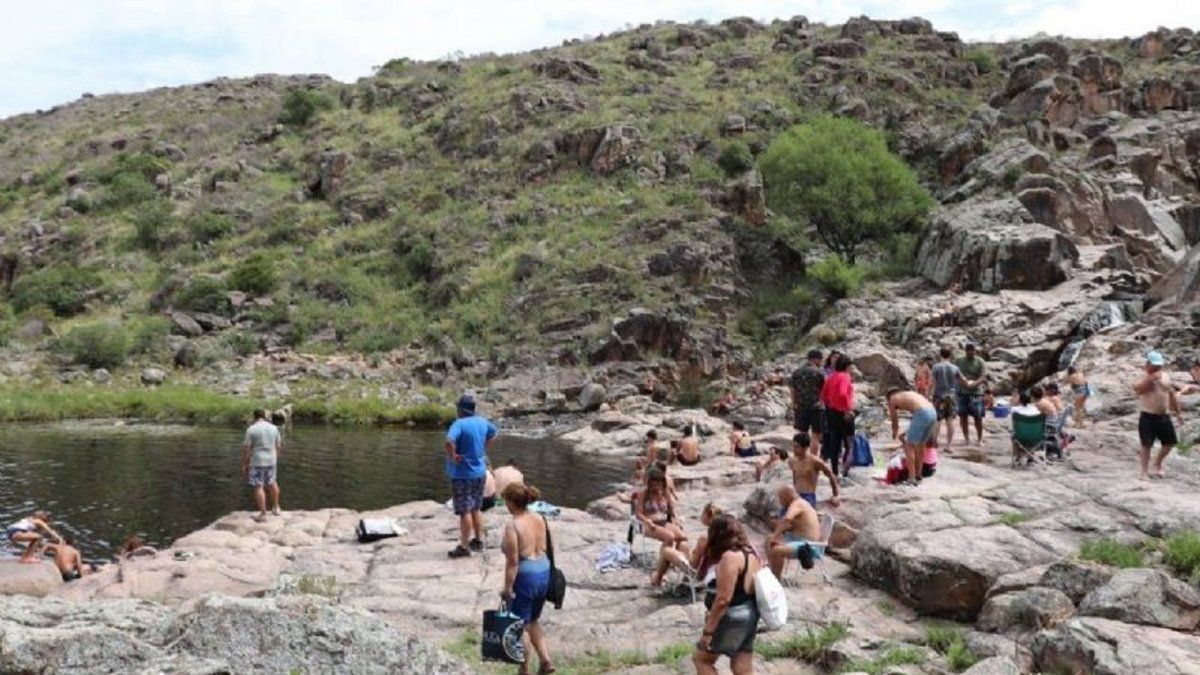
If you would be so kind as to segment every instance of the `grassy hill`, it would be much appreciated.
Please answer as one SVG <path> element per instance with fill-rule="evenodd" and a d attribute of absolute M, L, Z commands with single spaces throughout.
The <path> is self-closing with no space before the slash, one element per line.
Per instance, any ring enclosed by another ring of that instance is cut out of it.
<path fill-rule="evenodd" d="M 191 333 L 200 366 L 288 346 L 304 352 L 382 354 L 404 349 L 516 367 L 555 363 L 586 363 L 620 318 L 636 307 L 683 318 L 692 331 L 737 360 L 797 345 L 827 303 L 821 285 L 805 278 L 804 259 L 823 255 L 810 241 L 781 240 L 750 165 L 776 133 L 817 113 L 858 117 L 884 130 L 892 146 L 936 188 L 935 160 L 943 145 L 1005 82 L 1004 65 L 1021 45 L 966 45 L 918 20 L 823 26 L 797 19 L 765 25 L 734 18 L 716 25 L 661 24 L 524 54 L 421 63 L 398 58 L 352 85 L 317 76 L 265 76 L 119 95 L 89 96 L 49 111 L 0 120 L 0 279 L 4 284 L 1 333 L 14 348 L 66 352 L 65 361 L 90 348 L 63 344 L 73 328 L 104 322 L 98 332 L 123 336 L 112 363 L 163 363 L 177 347 L 167 333 Z M 866 263 L 868 279 L 908 272 L 912 237 L 886 243 Z M 194 317 L 204 335 L 170 318 L 172 309 Z M 1127 42 L 1095 43 L 1131 61 Z"/>

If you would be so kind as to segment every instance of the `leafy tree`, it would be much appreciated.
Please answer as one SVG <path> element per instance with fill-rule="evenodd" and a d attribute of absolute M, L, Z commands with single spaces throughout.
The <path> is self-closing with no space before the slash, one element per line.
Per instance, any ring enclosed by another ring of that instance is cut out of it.
<path fill-rule="evenodd" d="M 261 296 L 270 294 L 278 287 L 278 281 L 274 260 L 261 253 L 253 255 L 239 263 L 229 275 L 228 281 L 230 286 L 237 290 Z"/>
<path fill-rule="evenodd" d="M 785 216 L 782 227 L 792 231 L 808 222 L 813 226 L 819 239 L 831 250 L 849 263 L 854 263 L 860 246 L 865 242 L 886 239 L 895 233 L 914 230 L 928 212 L 934 202 L 909 167 L 888 150 L 883 134 L 854 120 L 822 116 L 788 130 L 774 140 L 760 160 L 769 206 Z M 782 231 L 781 238 L 795 240 L 798 232 Z"/>
<path fill-rule="evenodd" d="M 754 167 L 754 157 L 748 146 L 744 142 L 736 141 L 725 146 L 716 162 L 728 177 L 739 176 Z"/>

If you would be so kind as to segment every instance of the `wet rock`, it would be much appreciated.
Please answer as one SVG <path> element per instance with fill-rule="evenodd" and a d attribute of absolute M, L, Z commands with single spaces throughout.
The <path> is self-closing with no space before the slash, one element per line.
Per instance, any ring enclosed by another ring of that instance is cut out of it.
<path fill-rule="evenodd" d="M 1079 607 L 1079 614 L 1086 616 L 1095 616 L 1129 623 L 1149 625 L 1185 631 L 1195 630 L 1200 623 L 1200 591 L 1171 577 L 1162 571 L 1151 569 L 1127 569 L 1116 572 L 1108 582 L 1088 594 Z"/>
<path fill-rule="evenodd" d="M 0 597 L 7 595 L 22 595 L 42 597 L 52 592 L 63 583 L 62 578 L 54 564 L 48 561 L 41 561 L 36 564 L 24 564 L 13 558 L 0 561 Z M 3 656 L 3 651 L 0 647 L 0 656 Z M 4 635 L 0 630 L 0 638 Z"/>

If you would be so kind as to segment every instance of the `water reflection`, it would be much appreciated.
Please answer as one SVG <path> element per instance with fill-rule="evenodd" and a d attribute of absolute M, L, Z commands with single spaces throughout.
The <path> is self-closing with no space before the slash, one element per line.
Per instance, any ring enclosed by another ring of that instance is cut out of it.
<path fill-rule="evenodd" d="M 22 427 L 0 430 L 0 524 L 7 524 L 39 507 L 50 511 L 61 533 L 74 535 L 87 557 L 108 556 L 129 533 L 137 533 L 154 545 L 163 546 L 231 511 L 250 508 L 250 496 L 238 469 L 242 429 L 205 427 L 152 428 L 132 426 Z M 280 462 L 280 481 L 285 509 L 312 509 L 337 506 L 360 510 L 380 508 L 416 499 L 447 499 L 449 490 L 442 471 L 444 454 L 439 433 L 394 430 L 297 427 L 286 435 L 288 448 Z M 530 481 L 542 488 L 548 501 L 577 508 L 611 491 L 614 484 L 628 475 L 624 462 L 579 456 L 550 440 L 501 436 L 491 452 L 493 463 L 516 458 Z"/>

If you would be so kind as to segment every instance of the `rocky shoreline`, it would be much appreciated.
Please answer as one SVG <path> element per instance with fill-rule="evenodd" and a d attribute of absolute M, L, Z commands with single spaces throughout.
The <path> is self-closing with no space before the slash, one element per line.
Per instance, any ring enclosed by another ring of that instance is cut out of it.
<path fill-rule="evenodd" d="M 1080 430 L 1070 460 L 1038 471 L 1010 469 L 1005 425 L 989 419 L 984 448 L 945 455 L 935 477 L 914 491 L 877 484 L 870 469 L 858 469 L 844 487 L 841 507 L 821 503 L 837 517 L 827 585 L 816 572 L 787 574 L 793 620 L 783 630 L 762 634 L 761 645 L 780 645 L 835 624 L 847 630 L 816 665 L 764 649 L 759 665 L 767 673 L 815 672 L 878 662 L 891 650 L 908 649 L 921 658 L 898 672 L 944 672 L 948 658 L 928 644 L 928 629 L 953 619 L 970 654 L 998 669 L 971 672 L 1123 672 L 1196 673 L 1200 657 L 1200 592 L 1148 561 L 1144 568 L 1119 570 L 1079 559 L 1080 544 L 1101 537 L 1144 544 L 1200 522 L 1193 495 L 1200 482 L 1200 469 L 1190 456 L 1171 458 L 1167 481 L 1134 482 L 1133 417 L 1125 413 Z M 153 558 L 122 563 L 78 582 L 43 587 L 45 600 L 0 595 L 0 672 L 24 672 L 37 663 L 49 672 L 154 671 L 288 670 L 288 663 L 312 663 L 313 667 L 418 672 L 469 672 L 484 667 L 470 659 L 481 612 L 495 604 L 504 563 L 496 548 L 503 517 L 489 517 L 487 553 L 449 564 L 444 555 L 457 523 L 439 503 L 415 501 L 371 514 L 395 518 L 407 532 L 398 538 L 364 545 L 353 541 L 353 527 L 364 514 L 341 509 L 295 512 L 259 524 L 240 511 L 182 538 Z M 564 663 L 633 652 L 644 659 L 637 672 L 676 672 L 688 662 L 658 663 L 655 657 L 691 644 L 703 618 L 703 607 L 686 593 L 651 590 L 640 540 L 633 545 L 635 567 L 601 574 L 594 561 L 606 544 L 625 541 L 629 507 L 614 496 L 595 502 L 585 511 L 567 509 L 552 522 L 560 563 L 573 583 L 566 607 L 545 617 L 555 651 Z M 698 535 L 700 510 L 711 500 L 741 516 L 760 536 L 770 511 L 770 483 L 755 483 L 752 463 L 727 455 L 726 421 L 699 412 L 661 408 L 646 399 L 594 414 L 589 424 L 565 436 L 581 451 L 630 454 L 644 428 L 671 430 L 693 422 L 705 437 L 701 465 L 673 469 L 687 530 Z M 763 442 L 784 442 L 791 430 L 779 425 L 758 435 Z M 258 654 L 248 647 L 260 641 L 278 645 Z M 382 652 L 406 655 L 403 660 L 374 661 Z"/>

